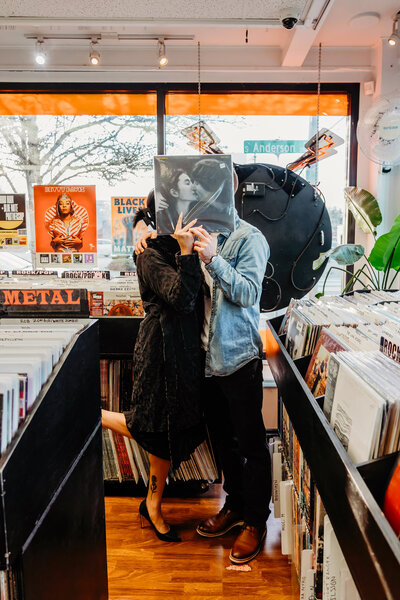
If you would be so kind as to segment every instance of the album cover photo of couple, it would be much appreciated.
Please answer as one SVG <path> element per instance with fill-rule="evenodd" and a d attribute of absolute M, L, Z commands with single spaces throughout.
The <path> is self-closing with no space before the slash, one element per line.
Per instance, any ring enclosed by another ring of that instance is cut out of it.
<path fill-rule="evenodd" d="M 197 218 L 196 226 L 202 225 L 210 232 L 229 232 L 234 230 L 234 199 L 232 161 L 231 155 L 199 156 L 154 156 L 156 222 L 156 226 L 158 234 L 173 234 L 180 213 L 183 213 L 183 225 Z"/>

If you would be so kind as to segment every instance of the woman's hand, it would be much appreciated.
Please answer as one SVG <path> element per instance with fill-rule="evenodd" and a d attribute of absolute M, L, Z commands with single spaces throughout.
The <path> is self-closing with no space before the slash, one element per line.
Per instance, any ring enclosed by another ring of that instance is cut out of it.
<path fill-rule="evenodd" d="M 182 228 L 182 223 L 183 215 L 181 212 L 176 225 L 174 234 L 172 236 L 177 240 L 181 250 L 181 255 L 193 254 L 194 236 L 190 230 L 190 228 L 196 223 L 197 219 L 192 220 L 189 224 Z"/>
<path fill-rule="evenodd" d="M 76 236 L 71 236 L 64 239 L 63 244 L 65 247 L 79 249 L 83 244 L 83 240 L 80 238 Z"/>
<path fill-rule="evenodd" d="M 194 250 L 199 253 L 200 258 L 205 264 L 209 264 L 212 258 L 217 255 L 217 243 L 216 239 L 211 236 L 202 226 L 196 227 L 191 230 L 193 235 L 197 238 L 194 243 Z"/>
<path fill-rule="evenodd" d="M 149 237 L 152 239 L 156 239 L 157 237 L 157 232 L 147 232 L 143 235 L 142 235 L 140 239 L 136 242 L 134 251 L 136 255 L 142 254 L 147 247 L 147 245 L 146 241 Z"/>
<path fill-rule="evenodd" d="M 56 244 L 54 245 L 62 244 L 65 240 L 66 238 L 64 236 L 60 235 L 53 237 L 51 241 L 51 244 Z"/>

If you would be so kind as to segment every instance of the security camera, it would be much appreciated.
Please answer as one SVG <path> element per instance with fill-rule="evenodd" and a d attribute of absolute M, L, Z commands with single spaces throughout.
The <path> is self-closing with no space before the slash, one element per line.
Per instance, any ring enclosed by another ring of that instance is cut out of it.
<path fill-rule="evenodd" d="M 281 11 L 280 18 L 282 24 L 284 28 L 289 30 L 293 28 L 296 24 L 298 21 L 298 14 L 296 9 L 289 7 Z"/>

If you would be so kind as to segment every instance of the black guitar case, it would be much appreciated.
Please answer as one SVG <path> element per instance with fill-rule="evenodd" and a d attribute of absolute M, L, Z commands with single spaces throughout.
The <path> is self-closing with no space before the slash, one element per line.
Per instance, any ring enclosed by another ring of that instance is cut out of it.
<path fill-rule="evenodd" d="M 287 306 L 291 298 L 300 298 L 313 288 L 323 273 L 326 261 L 314 272 L 312 266 L 313 261 L 331 248 L 332 236 L 330 219 L 325 204 L 320 195 L 307 181 L 294 172 L 278 166 L 265 164 L 251 164 L 247 165 L 234 165 L 239 179 L 239 186 L 235 196 L 236 209 L 241 218 L 261 230 L 268 242 L 271 252 L 264 279 L 260 307 L 263 312 L 278 310 Z"/>

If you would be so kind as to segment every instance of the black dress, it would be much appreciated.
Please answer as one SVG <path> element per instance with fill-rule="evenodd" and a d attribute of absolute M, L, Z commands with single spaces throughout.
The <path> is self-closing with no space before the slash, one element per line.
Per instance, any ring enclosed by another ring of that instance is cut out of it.
<path fill-rule="evenodd" d="M 194 450 L 205 438 L 201 404 L 201 391 L 203 374 L 200 350 L 200 329 L 202 325 L 202 274 L 197 254 L 181 256 L 178 243 L 171 236 L 163 236 L 153 240 L 148 240 L 148 247 L 137 259 L 137 272 L 143 304 L 146 315 L 141 324 L 134 349 L 133 366 L 134 377 L 131 410 L 125 413 L 127 426 L 134 439 L 150 453 L 165 459 L 171 459 L 175 468 L 182 460 L 186 460 Z"/>

